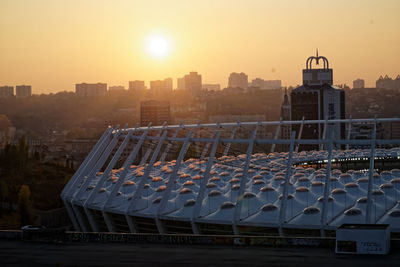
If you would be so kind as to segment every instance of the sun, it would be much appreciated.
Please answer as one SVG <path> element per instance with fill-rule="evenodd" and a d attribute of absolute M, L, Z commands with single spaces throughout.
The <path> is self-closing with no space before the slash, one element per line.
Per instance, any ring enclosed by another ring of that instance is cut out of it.
<path fill-rule="evenodd" d="M 167 56 L 169 52 L 169 44 L 166 38 L 159 36 L 153 36 L 149 38 L 148 51 L 153 57 L 159 58 L 163 58 Z"/>

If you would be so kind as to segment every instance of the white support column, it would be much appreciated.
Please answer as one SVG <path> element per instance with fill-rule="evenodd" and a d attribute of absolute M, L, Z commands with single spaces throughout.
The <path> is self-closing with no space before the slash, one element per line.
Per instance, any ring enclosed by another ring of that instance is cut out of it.
<path fill-rule="evenodd" d="M 139 140 L 134 149 L 133 149 L 124 163 L 123 167 L 123 171 L 120 176 L 120 177 L 114 186 L 110 194 L 108 199 L 103 206 L 103 211 L 109 206 L 117 195 L 117 193 L 125 180 L 131 165 L 136 158 L 141 147 L 147 136 L 150 127 L 147 128 L 142 134 Z"/>
<path fill-rule="evenodd" d="M 118 190 L 125 180 L 131 165 L 136 158 L 142 145 L 146 138 L 148 132 L 150 128 L 150 125 L 143 133 L 140 138 L 134 149 L 131 152 L 125 162 L 123 166 L 123 172 L 122 172 L 120 177 L 117 182 L 114 186 L 107 200 L 104 204 L 102 208 L 102 212 L 109 231 L 113 231 L 115 227 L 112 225 L 112 221 L 109 217 L 106 210 L 112 203 L 114 199 L 117 195 Z M 111 228 L 110 226 L 109 222 L 110 224 L 111 222 Z"/>
<path fill-rule="evenodd" d="M 160 159 L 161 162 L 164 162 L 167 155 L 172 146 L 172 142 L 169 142 L 167 146 L 161 156 Z M 182 128 L 182 121 L 179 125 L 179 126 L 175 131 L 172 137 L 175 138 L 176 138 L 179 132 Z"/>
<path fill-rule="evenodd" d="M 282 117 L 280 117 L 280 121 L 278 125 L 275 133 L 274 140 L 277 140 L 279 136 L 279 134 L 281 127 L 282 121 Z M 274 142 L 271 146 L 271 148 L 270 153 L 274 152 L 276 144 Z"/>
<path fill-rule="evenodd" d="M 322 140 L 325 140 L 326 138 L 327 129 L 328 125 L 328 117 L 327 115 L 325 119 L 324 126 Z M 324 147 L 323 143 L 321 143 L 319 147 L 319 150 L 322 150 Z"/>
<path fill-rule="evenodd" d="M 83 177 L 87 174 L 92 167 L 97 161 L 103 151 L 105 147 L 110 141 L 110 137 L 112 134 L 113 128 L 109 128 L 106 132 L 106 133 L 101 139 L 95 147 L 86 158 L 86 160 L 85 158 L 86 164 L 82 164 L 80 168 L 78 170 L 73 176 L 63 192 L 62 198 L 66 198 L 70 198 L 69 197 L 78 184 L 82 181 Z"/>
<path fill-rule="evenodd" d="M 116 230 L 114 226 L 111 218 L 110 217 L 108 213 L 104 212 L 102 213 L 103 217 L 103 218 L 109 232 L 116 232 Z"/>
<path fill-rule="evenodd" d="M 122 132 L 118 131 L 120 132 L 115 133 L 113 138 L 106 148 L 103 152 L 100 158 L 96 163 L 94 167 L 90 170 L 89 174 L 85 177 L 87 177 L 85 181 L 75 195 L 74 199 L 79 202 L 82 196 L 82 195 L 86 190 L 91 181 L 95 178 L 97 173 L 99 172 L 106 161 L 117 144 L 119 140 L 120 134 Z"/>
<path fill-rule="evenodd" d="M 144 165 L 146 162 L 152 151 L 155 144 L 153 143 L 151 143 L 145 154 L 142 158 L 139 164 L 140 165 Z M 157 140 L 153 142 L 157 142 L 159 139 L 163 131 L 164 130 L 167 123 L 168 122 L 164 122 L 162 126 L 163 126 L 162 129 L 160 129 L 156 137 L 157 137 Z"/>
<path fill-rule="evenodd" d="M 201 160 L 203 160 L 205 157 L 209 149 L 209 147 L 211 144 L 211 142 L 207 142 L 201 154 L 200 159 Z M 218 130 L 219 125 L 220 123 L 218 122 L 215 127 L 214 131 L 210 137 L 213 139 L 215 136 Z"/>
<path fill-rule="evenodd" d="M 163 195 L 159 206 L 157 212 L 155 220 L 156 222 L 159 233 L 162 234 L 165 232 L 163 228 L 163 226 L 159 219 L 159 216 L 163 213 L 169 199 L 168 199 L 171 191 L 174 186 L 177 174 L 181 164 L 182 160 L 183 160 L 188 148 L 190 144 L 190 139 L 192 135 L 193 134 L 190 130 L 185 138 L 178 157 L 175 163 L 175 165 L 169 177 L 167 186 L 165 191 Z"/>
<path fill-rule="evenodd" d="M 98 227 L 96 222 L 94 221 L 92 212 L 89 209 L 90 206 L 97 195 L 97 194 L 104 183 L 109 176 L 111 172 L 130 140 L 133 133 L 136 129 L 131 130 L 128 131 L 122 143 L 116 152 L 103 173 L 101 177 L 95 186 L 95 187 L 89 194 L 86 200 L 83 205 L 85 212 L 86 213 L 92 228 L 94 231 L 98 231 Z"/>
<path fill-rule="evenodd" d="M 230 139 L 233 139 L 237 130 L 239 129 L 241 125 L 240 121 L 237 122 L 237 127 L 235 127 L 231 133 Z M 227 144 L 224 150 L 223 155 L 223 156 L 227 156 L 229 152 L 231 144 L 232 143 L 227 143 Z"/>
<path fill-rule="evenodd" d="M 323 204 L 321 216 L 321 236 L 325 237 L 325 229 L 327 222 L 327 215 L 329 199 L 330 189 L 330 184 L 331 164 L 332 160 L 333 140 L 333 136 L 334 136 L 333 132 L 331 132 L 328 147 L 328 157 L 327 159 L 328 161 L 326 169 L 324 189 Z"/>
<path fill-rule="evenodd" d="M 241 211 L 243 200 L 243 196 L 245 192 L 245 189 L 247 181 L 247 177 L 253 149 L 254 143 L 259 125 L 257 125 L 253 131 L 249 140 L 248 147 L 246 155 L 246 158 L 243 169 L 243 175 L 241 179 L 240 180 L 240 186 L 238 195 L 236 201 L 233 220 L 233 230 L 235 235 L 239 235 L 239 232 L 237 227 L 237 223 L 238 223 L 240 219 Z"/>
<path fill-rule="evenodd" d="M 298 138 L 296 139 L 301 140 L 302 136 L 303 128 L 304 126 L 305 116 L 302 117 L 302 123 L 301 121 L 299 132 L 298 134 Z M 295 152 L 298 152 L 299 148 L 299 144 L 297 144 L 295 150 Z"/>
<path fill-rule="evenodd" d="M 279 214 L 279 232 L 280 236 L 283 236 L 283 226 L 285 222 L 286 218 L 287 199 L 288 195 L 289 186 L 291 175 L 291 169 L 293 152 L 295 141 L 295 137 L 296 133 L 293 131 L 291 132 L 290 141 L 289 153 L 285 177 L 285 182 L 282 195 L 282 200 L 280 209 Z"/>
<path fill-rule="evenodd" d="M 200 124 L 200 120 L 198 120 L 197 129 L 196 127 L 195 136 L 194 134 L 195 138 L 197 136 L 199 138 L 201 137 L 200 132 L 202 131 L 199 131 L 201 123 Z M 196 153 L 196 155 L 199 155 L 200 153 L 200 146 L 194 142 Z"/>
<path fill-rule="evenodd" d="M 65 200 L 63 200 L 64 205 L 66 208 L 67 212 L 75 230 L 76 231 L 82 231 L 81 229 L 78 221 L 70 204 L 70 203 Z"/>
<path fill-rule="evenodd" d="M 200 234 L 200 232 L 196 223 L 195 224 L 195 219 L 199 217 L 200 212 L 202 204 L 204 197 L 205 190 L 210 177 L 210 173 L 214 160 L 215 155 L 218 145 L 221 132 L 217 131 L 215 135 L 212 148 L 210 153 L 205 171 L 196 200 L 195 205 L 193 209 L 193 214 L 191 220 L 192 229 L 194 234 Z"/>
<path fill-rule="evenodd" d="M 347 137 L 347 141 L 349 141 L 351 136 L 352 119 L 352 118 L 351 114 L 349 118 L 350 120 L 348 123 Z M 349 144 L 346 145 L 346 150 L 350 149 L 349 148 Z"/>
<path fill-rule="evenodd" d="M 160 138 L 154 153 L 153 154 L 148 165 L 147 166 L 141 179 L 133 196 L 132 200 L 130 204 L 125 211 L 125 216 L 129 227 L 131 232 L 134 233 L 136 232 L 131 216 L 130 217 L 129 212 L 134 210 L 138 201 L 141 196 L 144 186 L 153 168 L 164 141 L 165 140 L 167 135 L 167 131 L 165 130 Z"/>
<path fill-rule="evenodd" d="M 85 167 L 93 156 L 99 147 L 100 145 L 107 137 L 112 130 L 112 128 L 110 127 L 108 127 L 101 137 L 100 137 L 98 141 L 95 145 L 91 150 L 79 167 L 75 173 L 71 178 L 69 182 L 64 188 L 62 191 L 61 196 L 62 198 L 65 194 L 69 189 L 73 183 L 73 182 L 80 174 Z"/>
<path fill-rule="evenodd" d="M 99 232 L 99 228 L 96 222 L 92 212 L 90 210 L 86 210 L 84 207 L 84 211 L 88 219 L 89 223 L 90 226 L 93 232 Z"/>
<path fill-rule="evenodd" d="M 371 143 L 370 152 L 369 174 L 368 185 L 367 197 L 366 218 L 366 224 L 370 224 L 374 223 L 372 220 L 372 207 L 373 203 L 372 196 L 372 192 L 374 183 L 373 181 L 374 163 L 375 153 L 376 133 L 376 123 L 375 121 L 373 128 Z"/>
<path fill-rule="evenodd" d="M 71 202 L 70 204 L 80 226 L 80 229 L 85 232 L 88 232 L 89 230 L 86 226 L 86 224 L 82 214 L 78 206 L 76 206 Z"/>
<path fill-rule="evenodd" d="M 112 170 L 119 159 L 130 140 L 132 135 L 136 130 L 137 129 L 132 129 L 134 130 L 129 130 L 124 139 L 108 165 L 102 175 L 100 179 L 93 190 L 91 190 L 90 194 L 89 194 L 87 199 L 84 204 L 84 207 L 89 207 L 92 203 L 96 196 L 96 195 L 99 191 L 104 183 L 108 178 Z"/>

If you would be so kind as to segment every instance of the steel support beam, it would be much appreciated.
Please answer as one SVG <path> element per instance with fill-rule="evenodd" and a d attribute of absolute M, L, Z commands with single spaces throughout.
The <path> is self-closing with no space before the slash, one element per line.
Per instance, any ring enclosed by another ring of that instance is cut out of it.
<path fill-rule="evenodd" d="M 199 217 L 200 212 L 206 188 L 208 182 L 210 177 L 210 173 L 212 166 L 214 162 L 215 155 L 218 145 L 221 132 L 217 131 L 215 135 L 215 136 L 212 148 L 210 153 L 205 171 L 196 200 L 195 205 L 193 209 L 193 214 L 191 220 L 192 229 L 194 234 L 200 234 L 200 232 L 195 221 L 195 219 Z"/>
<path fill-rule="evenodd" d="M 202 151 L 200 158 L 200 160 L 203 160 L 205 157 L 209 149 L 209 147 L 211 144 L 211 142 L 207 142 L 205 145 L 204 149 Z M 215 136 L 218 130 L 219 124 L 219 122 L 218 122 L 215 127 L 214 131 L 213 132 L 210 136 L 210 138 L 214 139 Z"/>
<path fill-rule="evenodd" d="M 346 140 L 350 140 L 351 134 L 352 120 L 351 122 L 352 118 L 352 117 L 351 114 L 349 118 L 350 120 L 348 123 L 347 137 Z M 349 148 L 349 144 L 346 145 L 346 150 L 350 149 Z"/>
<path fill-rule="evenodd" d="M 175 163 L 175 165 L 169 177 L 167 186 L 165 191 L 162 197 L 159 207 L 157 211 L 156 220 L 157 227 L 161 235 L 165 232 L 161 223 L 159 219 L 159 216 L 163 213 L 169 199 L 168 199 L 173 188 L 176 180 L 176 177 L 182 161 L 183 160 L 188 148 L 190 144 L 190 139 L 192 135 L 192 131 L 189 131 L 182 146 L 178 157 Z"/>
<path fill-rule="evenodd" d="M 153 143 L 151 143 L 145 154 L 142 158 L 139 164 L 139 165 L 143 165 L 145 164 L 153 149 L 153 147 L 156 145 Z M 159 138 L 164 130 L 167 123 L 168 122 L 164 122 L 163 124 L 163 128 L 159 129 L 158 133 L 156 137 L 156 143 Z"/>
<path fill-rule="evenodd" d="M 131 152 L 125 162 L 123 166 L 123 171 L 120 177 L 117 182 L 114 186 L 107 200 L 104 204 L 101 209 L 107 226 L 110 232 L 111 231 L 115 231 L 115 227 L 112 225 L 112 221 L 107 213 L 107 208 L 110 206 L 117 195 L 118 190 L 125 180 L 131 165 L 136 158 L 143 143 L 147 135 L 148 131 L 149 130 L 145 131 L 144 131 L 135 147 Z"/>
<path fill-rule="evenodd" d="M 375 222 L 372 221 L 372 207 L 373 203 L 372 196 L 372 192 L 374 184 L 373 178 L 374 166 L 375 150 L 376 130 L 376 123 L 374 123 L 372 134 L 372 137 L 370 149 L 370 153 L 369 174 L 368 184 L 367 197 L 366 218 L 366 224 L 370 224 Z"/>
<path fill-rule="evenodd" d="M 112 134 L 113 128 L 108 128 L 105 135 L 101 138 L 101 140 L 90 153 L 87 158 L 86 164 L 82 164 L 80 168 L 78 170 L 73 176 L 70 181 L 67 185 L 67 187 L 62 196 L 64 199 L 65 197 L 69 198 L 71 194 L 72 194 L 76 191 L 72 191 L 77 188 L 76 187 L 83 179 L 86 174 L 90 171 L 97 161 L 101 155 L 106 145 L 110 142 L 110 138 Z"/>
<path fill-rule="evenodd" d="M 243 202 L 243 196 L 245 192 L 245 188 L 246 186 L 249 167 L 251 160 L 254 143 L 257 132 L 259 126 L 257 125 L 253 131 L 249 140 L 248 145 L 246 156 L 246 158 L 243 169 L 243 175 L 241 179 L 240 180 L 240 186 L 238 195 L 236 200 L 236 204 L 234 209 L 233 224 L 233 230 L 235 235 L 239 235 L 239 230 L 238 232 L 237 224 L 240 220 L 241 211 Z"/>
<path fill-rule="evenodd" d="M 87 178 L 78 191 L 75 196 L 74 199 L 79 202 L 82 195 L 86 190 L 91 181 L 95 178 L 96 174 L 100 171 L 106 161 L 117 144 L 118 142 L 119 136 L 121 132 L 116 132 L 118 133 L 115 133 L 113 138 L 106 148 L 103 152 L 100 158 L 96 163 L 87 176 Z"/>
<path fill-rule="evenodd" d="M 301 122 L 299 132 L 298 134 L 298 138 L 296 139 L 301 140 L 302 136 L 303 129 L 304 125 L 305 117 L 304 115 L 302 118 L 302 124 Z M 299 148 L 299 143 L 296 144 L 295 152 L 298 152 Z"/>
<path fill-rule="evenodd" d="M 326 117 L 324 124 L 323 134 L 322 136 L 322 140 L 325 140 L 326 138 L 327 129 L 328 125 L 328 117 Z M 319 147 L 319 150 L 322 150 L 324 148 L 324 144 L 322 142 Z"/>
<path fill-rule="evenodd" d="M 170 142 L 166 147 L 160 158 L 160 161 L 163 163 L 164 162 L 167 155 L 172 146 L 172 142 Z M 172 137 L 175 138 L 176 138 L 179 132 L 182 128 L 182 123 L 180 123 L 178 129 L 177 127 Z"/>
<path fill-rule="evenodd" d="M 132 217 L 129 215 L 130 211 L 134 211 L 135 208 L 139 199 L 140 198 L 145 184 L 150 175 L 162 146 L 167 134 L 167 131 L 164 131 L 156 148 L 149 163 L 146 168 L 141 180 L 140 181 L 134 194 L 132 200 L 130 204 L 125 211 L 125 216 L 128 222 L 128 226 L 129 226 L 131 232 L 134 233 L 136 232 L 133 221 L 132 222 Z"/>
<path fill-rule="evenodd" d="M 123 171 L 120 176 L 120 177 L 113 188 L 108 199 L 105 203 L 103 207 L 103 209 L 107 209 L 112 203 L 112 202 L 117 195 L 117 193 L 124 181 L 133 162 L 136 158 L 143 143 L 147 135 L 148 131 L 144 131 L 134 149 L 133 149 L 123 165 Z"/>
<path fill-rule="evenodd" d="M 325 229 L 327 222 L 327 214 L 329 201 L 330 189 L 330 179 L 331 169 L 332 157 L 333 143 L 334 141 L 333 136 L 333 132 L 331 132 L 330 135 L 329 143 L 328 148 L 328 156 L 327 160 L 328 160 L 326 169 L 324 189 L 323 204 L 321 218 L 321 236 L 325 236 Z"/>
<path fill-rule="evenodd" d="M 288 159 L 285 176 L 285 182 L 283 190 L 282 197 L 281 207 L 279 213 L 279 232 L 280 236 L 284 236 L 283 229 L 283 225 L 285 224 L 286 218 L 287 199 L 291 175 L 291 171 L 292 159 L 295 141 L 295 138 L 296 132 L 292 131 L 291 133 L 290 140 L 289 154 Z"/>
<path fill-rule="evenodd" d="M 275 133 L 274 140 L 277 140 L 279 135 L 282 123 L 282 117 L 280 117 L 280 121 L 278 125 Z M 271 147 L 270 153 L 274 152 L 275 151 L 275 147 L 276 145 L 274 142 Z"/>
<path fill-rule="evenodd" d="M 237 122 L 237 127 L 234 128 L 231 133 L 230 138 L 231 139 L 233 139 L 236 133 L 236 132 L 240 127 L 240 121 Z M 223 156 L 227 156 L 229 152 L 231 144 L 231 142 L 228 142 L 226 145 L 225 150 L 224 148 Z"/>

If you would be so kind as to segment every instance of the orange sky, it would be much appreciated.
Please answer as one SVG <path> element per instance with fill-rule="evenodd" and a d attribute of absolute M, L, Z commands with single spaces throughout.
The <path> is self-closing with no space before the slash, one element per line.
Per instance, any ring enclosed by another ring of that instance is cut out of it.
<path fill-rule="evenodd" d="M 301 71 L 308 56 L 314 55 L 316 49 L 330 60 L 330 65 L 334 70 L 334 84 L 350 83 L 357 78 L 365 78 L 367 86 L 374 86 L 379 75 L 384 74 L 394 77 L 400 73 L 400 0 L 394 0 L 278 0 L 200 0 L 137 1 L 67 0 L 0 0 L 0 85 L 32 84 L 33 93 L 43 93 L 74 90 L 74 84 L 80 82 L 105 82 L 111 85 L 128 85 L 128 81 L 138 79 L 148 81 L 172 76 L 176 87 L 176 79 L 191 71 L 197 71 L 203 75 L 203 83 L 219 83 L 226 87 L 229 72 L 246 72 L 250 80 L 259 77 L 266 79 L 281 79 L 284 86 L 301 84 Z M 147 52 L 148 38 L 153 35 L 166 36 L 170 45 L 170 53 L 164 58 L 154 58 Z"/>

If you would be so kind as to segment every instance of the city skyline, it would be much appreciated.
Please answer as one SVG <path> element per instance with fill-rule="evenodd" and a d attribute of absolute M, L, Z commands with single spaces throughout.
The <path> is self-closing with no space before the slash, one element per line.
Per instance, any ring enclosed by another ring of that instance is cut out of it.
<path fill-rule="evenodd" d="M 118 5 L 104 1 L 69 1 L 5 1 L 0 2 L 0 27 L 4 40 L 0 45 L 3 57 L 0 67 L 0 85 L 31 84 L 35 93 L 54 93 L 60 91 L 72 91 L 76 82 L 105 82 L 110 85 L 127 85 L 128 81 L 137 79 L 149 81 L 171 77 L 176 78 L 194 70 L 203 75 L 203 84 L 221 84 L 222 89 L 227 86 L 229 72 L 244 72 L 252 78 L 259 77 L 269 80 L 282 80 L 284 86 L 301 84 L 301 76 L 296 70 L 303 68 L 304 60 L 318 48 L 331 62 L 331 66 L 337 70 L 333 75 L 337 83 L 351 86 L 353 79 L 364 78 L 366 87 L 373 87 L 380 74 L 396 77 L 400 68 L 400 56 L 397 52 L 400 42 L 397 30 L 400 20 L 396 12 L 400 6 L 400 2 L 393 0 L 383 1 L 337 1 L 333 2 L 309 1 L 252 1 L 245 3 L 234 1 L 191 1 L 187 2 L 171 1 L 166 2 L 156 1 L 138 2 L 118 1 Z"/>

